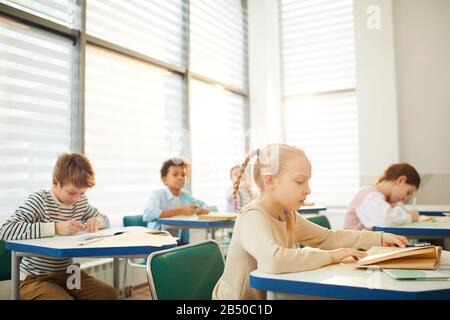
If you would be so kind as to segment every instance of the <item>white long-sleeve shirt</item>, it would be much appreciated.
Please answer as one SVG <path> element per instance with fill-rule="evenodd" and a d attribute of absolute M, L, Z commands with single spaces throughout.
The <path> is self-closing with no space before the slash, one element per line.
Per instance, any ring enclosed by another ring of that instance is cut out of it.
<path fill-rule="evenodd" d="M 387 202 L 384 195 L 373 186 L 367 186 L 362 188 L 349 204 L 347 211 L 348 211 L 345 222 L 344 227 L 346 229 L 362 230 L 363 229 L 371 229 L 375 226 L 393 226 L 411 222 L 411 218 L 409 214 L 402 203 L 398 203 L 393 206 Z"/>

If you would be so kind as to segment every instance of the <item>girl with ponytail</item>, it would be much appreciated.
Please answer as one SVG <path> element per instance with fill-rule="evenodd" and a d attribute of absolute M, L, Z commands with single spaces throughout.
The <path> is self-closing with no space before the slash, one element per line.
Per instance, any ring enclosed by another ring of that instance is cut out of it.
<path fill-rule="evenodd" d="M 297 212 L 310 192 L 309 183 L 311 176 L 311 165 L 303 150 L 284 144 L 271 144 L 264 148 L 251 151 L 246 156 L 235 181 L 233 194 L 236 200 L 241 178 L 247 167 L 253 166 L 253 178 L 260 192 L 259 197 L 240 210 L 234 226 L 232 239 L 228 250 L 224 273 L 217 283 L 213 291 L 213 299 L 266 299 L 266 292 L 250 288 L 249 274 L 256 269 L 272 274 L 304 271 L 317 268 L 353 257 L 357 259 L 366 256 L 364 252 L 354 248 L 368 249 L 373 246 L 396 246 L 404 247 L 408 242 L 406 238 L 392 234 L 367 231 L 329 230 L 308 221 Z M 312 248 L 299 248 L 299 243 Z"/>

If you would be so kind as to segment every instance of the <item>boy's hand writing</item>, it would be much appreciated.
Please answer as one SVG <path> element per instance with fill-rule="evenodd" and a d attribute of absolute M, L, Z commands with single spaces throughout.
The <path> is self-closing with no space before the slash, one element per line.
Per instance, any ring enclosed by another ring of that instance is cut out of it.
<path fill-rule="evenodd" d="M 100 219 L 96 217 L 93 217 L 88 219 L 85 226 L 87 232 L 97 232 L 100 228 L 102 223 Z"/>
<path fill-rule="evenodd" d="M 77 232 L 85 230 L 85 225 L 84 225 L 78 221 L 77 221 L 73 219 L 67 221 L 59 222 L 55 223 L 55 233 L 58 235 L 71 235 L 77 233 Z"/>
<path fill-rule="evenodd" d="M 419 216 L 420 216 L 419 212 L 416 210 L 411 210 L 413 211 L 409 211 L 410 216 L 412 221 L 415 222 L 419 220 Z"/>
<path fill-rule="evenodd" d="M 198 210 L 198 206 L 196 205 L 187 205 L 183 207 L 182 208 L 182 214 L 187 215 L 191 215 L 196 214 Z"/>
<path fill-rule="evenodd" d="M 390 233 L 382 233 L 381 242 L 382 240 L 382 246 L 391 247 L 406 247 L 406 245 L 410 243 L 409 242 L 407 238 L 403 236 L 397 235 Z"/>
<path fill-rule="evenodd" d="M 204 215 L 209 213 L 209 210 L 206 208 L 198 208 L 198 210 L 197 214 L 200 215 Z"/>

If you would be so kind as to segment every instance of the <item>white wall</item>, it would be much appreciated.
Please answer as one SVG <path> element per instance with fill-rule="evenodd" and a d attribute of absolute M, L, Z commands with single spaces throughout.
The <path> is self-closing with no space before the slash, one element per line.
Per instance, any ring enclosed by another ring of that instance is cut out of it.
<path fill-rule="evenodd" d="M 425 179 L 422 187 L 418 194 L 418 201 L 425 203 L 450 203 L 450 52 L 450 0 L 395 0 L 393 3 L 394 21 L 398 106 L 400 150 L 400 159 L 412 163 Z"/>
<path fill-rule="evenodd" d="M 360 174 L 362 183 L 366 182 L 367 177 L 376 176 L 387 164 L 397 162 L 399 158 L 397 107 L 393 33 L 391 0 L 355 0 L 354 2 L 356 70 L 356 88 L 359 117 L 359 138 Z M 366 11 L 372 7 L 379 11 L 379 16 L 371 10 Z M 372 24 L 373 19 L 379 19 L 378 24 Z"/>
<path fill-rule="evenodd" d="M 357 77 L 357 92 L 359 112 L 359 125 L 361 184 L 373 183 L 376 176 L 390 163 L 401 161 L 409 162 L 417 168 L 423 179 L 421 187 L 417 195 L 419 204 L 450 204 L 450 61 L 450 0 L 359 0 L 354 2 L 355 19 Z M 375 13 L 368 8 L 374 5 L 379 8 L 380 18 L 379 28 L 370 29 L 367 24 Z"/>

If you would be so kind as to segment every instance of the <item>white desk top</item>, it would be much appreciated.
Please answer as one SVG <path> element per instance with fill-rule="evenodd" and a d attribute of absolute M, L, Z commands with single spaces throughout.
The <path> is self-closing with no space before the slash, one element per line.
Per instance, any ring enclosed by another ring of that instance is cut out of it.
<path fill-rule="evenodd" d="M 86 233 L 70 236 L 58 236 L 46 238 L 23 240 L 10 240 L 6 241 L 6 249 L 13 250 L 19 252 L 24 252 L 56 257 L 72 257 L 95 256 L 128 255 L 150 253 L 154 251 L 176 246 L 176 238 L 154 234 L 143 233 L 144 230 L 150 232 L 153 230 L 142 227 L 119 227 L 101 230 L 96 233 Z M 91 243 L 86 245 L 80 245 L 81 242 L 95 237 L 104 238 L 100 241 Z M 110 238 L 109 236 L 119 231 L 128 231 Z"/>
<path fill-rule="evenodd" d="M 450 299 L 450 281 L 430 281 L 396 280 L 390 277 L 382 271 L 376 271 L 354 268 L 355 261 L 335 265 L 331 265 L 318 269 L 309 271 L 283 274 L 269 274 L 256 270 L 251 273 L 251 286 L 258 289 L 277 292 L 283 292 L 295 294 L 327 297 L 331 298 L 358 299 L 415 298 L 445 298 Z M 440 269 L 440 272 L 445 273 L 450 275 L 450 268 Z M 446 260 L 450 252 L 445 252 Z"/>

